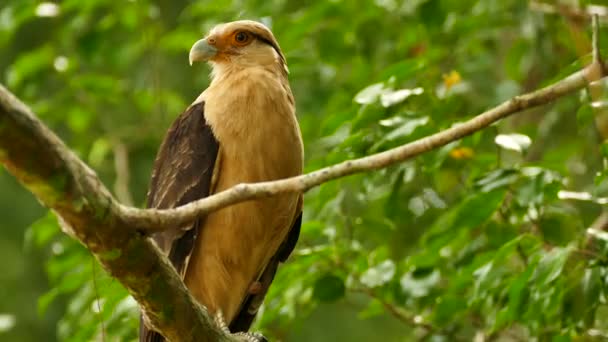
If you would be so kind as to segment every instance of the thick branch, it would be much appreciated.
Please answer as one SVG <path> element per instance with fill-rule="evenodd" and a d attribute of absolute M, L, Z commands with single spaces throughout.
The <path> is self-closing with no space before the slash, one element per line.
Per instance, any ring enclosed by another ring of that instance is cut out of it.
<path fill-rule="evenodd" d="M 247 184 L 241 184 L 217 194 L 174 209 L 163 210 L 147 209 L 143 210 L 120 205 L 120 215 L 125 221 L 130 222 L 130 226 L 143 231 L 159 231 L 171 226 L 180 225 L 190 222 L 199 216 L 229 205 L 253 199 L 273 196 L 280 193 L 304 192 L 323 183 L 357 173 L 380 169 L 404 161 L 472 134 L 510 115 L 538 106 L 546 104 L 584 87 L 589 83 L 603 77 L 605 68 L 599 59 L 584 69 L 540 90 L 515 97 L 463 123 L 455 125 L 448 129 L 401 146 L 379 153 L 361 158 L 347 161 L 300 176 L 276 181 Z"/>
<path fill-rule="evenodd" d="M 120 207 L 94 173 L 65 146 L 62 141 L 40 122 L 27 107 L 0 85 L 0 162 L 47 207 L 51 208 L 72 231 L 71 233 L 89 248 L 108 272 L 122 283 L 139 303 L 151 324 L 171 341 L 227 341 L 234 340 L 216 327 L 206 310 L 195 301 L 171 265 L 152 242 L 129 227 L 130 223 L 122 219 Z"/>

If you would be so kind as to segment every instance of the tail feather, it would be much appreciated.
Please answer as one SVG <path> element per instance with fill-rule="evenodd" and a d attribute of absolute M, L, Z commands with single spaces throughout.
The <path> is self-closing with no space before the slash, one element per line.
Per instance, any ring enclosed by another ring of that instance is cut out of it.
<path fill-rule="evenodd" d="M 234 333 L 239 332 L 244 332 L 248 331 L 252 324 L 275 276 L 279 263 L 285 262 L 294 249 L 299 237 L 302 219 L 302 214 L 300 213 L 295 220 L 291 229 L 286 238 L 275 255 L 270 261 L 258 281 L 262 284 L 262 289 L 260 293 L 253 295 L 248 295 L 245 299 L 240 310 L 233 319 L 229 326 L 230 331 Z"/>

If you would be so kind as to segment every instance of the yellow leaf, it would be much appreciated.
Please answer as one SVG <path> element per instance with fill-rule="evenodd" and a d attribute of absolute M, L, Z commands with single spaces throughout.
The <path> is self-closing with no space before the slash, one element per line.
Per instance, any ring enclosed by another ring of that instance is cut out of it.
<path fill-rule="evenodd" d="M 446 90 L 448 90 L 453 86 L 461 82 L 462 80 L 461 75 L 456 71 L 452 70 L 450 73 L 446 74 L 443 75 L 443 79 Z"/>
<path fill-rule="evenodd" d="M 470 159 L 474 156 L 474 152 L 471 148 L 467 147 L 459 147 L 461 148 L 456 148 L 450 151 L 450 154 L 449 152 L 450 157 L 457 160 Z"/>

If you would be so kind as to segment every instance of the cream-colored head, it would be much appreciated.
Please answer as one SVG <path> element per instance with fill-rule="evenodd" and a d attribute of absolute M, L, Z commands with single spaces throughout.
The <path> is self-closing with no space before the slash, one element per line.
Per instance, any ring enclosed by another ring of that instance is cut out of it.
<path fill-rule="evenodd" d="M 189 56 L 190 64 L 197 61 L 207 61 L 213 66 L 214 71 L 238 68 L 259 67 L 269 67 L 278 66 L 281 71 L 288 72 L 284 55 L 281 51 L 278 43 L 271 31 L 261 23 L 248 20 L 242 20 L 215 26 L 206 37 L 198 41 L 192 46 Z"/>

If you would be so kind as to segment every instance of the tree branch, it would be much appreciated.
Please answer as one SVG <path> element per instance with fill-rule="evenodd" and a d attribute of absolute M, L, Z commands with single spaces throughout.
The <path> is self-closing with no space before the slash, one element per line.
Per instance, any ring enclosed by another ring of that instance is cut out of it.
<path fill-rule="evenodd" d="M 274 181 L 236 185 L 232 188 L 208 197 L 174 209 L 161 210 L 151 209 L 138 209 L 119 205 L 120 216 L 137 230 L 150 232 L 161 231 L 169 226 L 182 225 L 191 222 L 198 217 L 226 206 L 253 199 L 268 197 L 283 193 L 305 192 L 326 182 L 357 173 L 380 169 L 412 158 L 477 132 L 500 120 L 509 116 L 537 106 L 544 105 L 584 87 L 589 83 L 597 80 L 604 76 L 604 64 L 598 60 L 581 70 L 555 83 L 537 91 L 515 97 L 467 121 L 440 132 L 383 152 L 357 159 L 349 160 L 300 176 Z"/>
<path fill-rule="evenodd" d="M 596 58 L 588 67 L 538 91 L 516 97 L 465 122 L 443 131 L 390 150 L 362 158 L 343 162 L 302 176 L 270 182 L 237 185 L 233 188 L 179 208 L 167 210 L 138 209 L 125 206 L 117 202 L 103 185 L 93 171 L 72 153 L 57 136 L 41 123 L 27 107 L 0 84 L 0 162 L 11 173 L 45 205 L 54 211 L 70 233 L 89 248 L 108 272 L 122 283 L 139 303 L 149 322 L 169 340 L 190 341 L 234 341 L 235 337 L 227 335 L 216 327 L 206 310 L 194 300 L 169 262 L 150 239 L 143 234 L 190 222 L 201 215 L 238 202 L 290 192 L 304 192 L 325 182 L 357 173 L 379 169 L 401 162 L 474 133 L 512 114 L 548 103 L 582 88 L 591 82 L 605 76 L 605 67 L 600 58 Z"/>
<path fill-rule="evenodd" d="M 68 227 L 73 235 L 90 249 L 107 271 L 124 285 L 138 302 L 150 323 L 171 341 L 235 341 L 233 337 L 227 335 L 218 328 L 204 308 L 194 300 L 174 269 L 151 240 L 131 229 L 128 222 L 122 219 L 118 204 L 94 173 L 64 145 L 62 141 L 40 122 L 26 106 L 0 85 L 0 162 L 11 173 L 46 206 L 52 209 Z"/>

